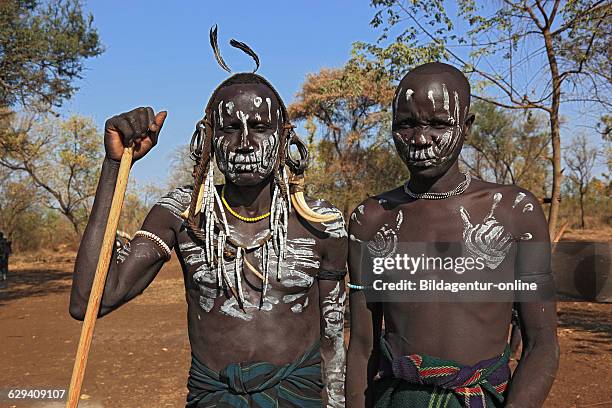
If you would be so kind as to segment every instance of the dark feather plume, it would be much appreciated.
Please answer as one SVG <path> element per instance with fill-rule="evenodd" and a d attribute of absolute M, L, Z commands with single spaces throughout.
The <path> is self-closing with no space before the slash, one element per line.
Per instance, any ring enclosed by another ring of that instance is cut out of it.
<path fill-rule="evenodd" d="M 231 74 L 231 69 L 227 65 L 223 59 L 220 53 L 218 45 L 217 36 L 217 25 L 215 24 L 210 30 L 210 44 L 213 49 L 215 57 L 219 65 L 225 70 Z"/>
<path fill-rule="evenodd" d="M 246 44 L 242 42 L 233 39 L 230 41 L 230 45 L 241 50 L 247 54 L 252 57 L 256 64 L 256 66 L 252 73 L 254 73 L 258 70 L 260 63 L 259 58 L 255 52 Z"/>

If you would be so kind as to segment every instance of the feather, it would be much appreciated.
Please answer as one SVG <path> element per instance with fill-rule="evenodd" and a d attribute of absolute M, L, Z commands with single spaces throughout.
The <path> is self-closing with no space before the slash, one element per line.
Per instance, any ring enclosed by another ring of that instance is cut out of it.
<path fill-rule="evenodd" d="M 231 74 L 231 69 L 227 65 L 223 59 L 220 53 L 217 40 L 217 25 L 215 24 L 210 30 L 210 44 L 213 49 L 215 57 L 218 63 L 223 69 Z"/>
<path fill-rule="evenodd" d="M 241 50 L 247 54 L 252 57 L 255 62 L 256 66 L 252 73 L 254 73 L 258 70 L 260 63 L 259 58 L 255 52 L 246 44 L 242 42 L 233 39 L 230 41 L 230 45 Z"/>

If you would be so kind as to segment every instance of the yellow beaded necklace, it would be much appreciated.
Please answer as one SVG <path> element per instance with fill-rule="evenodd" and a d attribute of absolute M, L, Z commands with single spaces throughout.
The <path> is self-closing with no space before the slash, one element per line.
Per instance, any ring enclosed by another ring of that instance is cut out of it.
<path fill-rule="evenodd" d="M 246 217 L 239 214 L 234 210 L 230 207 L 225 198 L 225 186 L 224 184 L 222 191 L 221 199 L 224 206 L 229 212 L 232 215 L 242 221 L 247 222 L 256 222 L 261 220 L 270 216 L 270 212 L 254 217 Z"/>

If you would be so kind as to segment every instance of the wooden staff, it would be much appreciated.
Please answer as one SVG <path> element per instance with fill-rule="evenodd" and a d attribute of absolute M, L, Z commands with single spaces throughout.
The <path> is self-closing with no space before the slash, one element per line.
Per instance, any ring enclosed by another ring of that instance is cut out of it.
<path fill-rule="evenodd" d="M 133 146 L 124 148 L 110 210 L 91 291 L 83 324 L 76 356 L 72 374 L 66 408 L 77 408 L 86 365 L 103 292 L 115 241 L 115 237 L 129 177 L 129 173 L 132 162 Z"/>

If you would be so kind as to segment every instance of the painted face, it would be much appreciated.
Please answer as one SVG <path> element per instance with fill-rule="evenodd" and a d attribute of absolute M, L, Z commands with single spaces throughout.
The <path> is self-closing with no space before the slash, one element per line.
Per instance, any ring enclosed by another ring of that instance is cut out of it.
<path fill-rule="evenodd" d="M 273 91 L 264 84 L 236 84 L 221 89 L 216 96 L 213 107 L 213 143 L 218 167 L 231 182 L 240 185 L 255 185 L 260 183 L 272 173 L 278 154 L 280 133 L 283 121 L 280 105 Z"/>
<path fill-rule="evenodd" d="M 465 133 L 469 127 L 465 123 L 468 107 L 467 99 L 451 81 L 445 81 L 445 77 L 432 76 L 423 80 L 423 76 L 407 78 L 401 83 L 397 90 L 394 101 L 393 132 L 393 138 L 399 154 L 411 171 L 422 171 L 427 168 L 444 165 L 455 160 L 461 149 Z"/>

